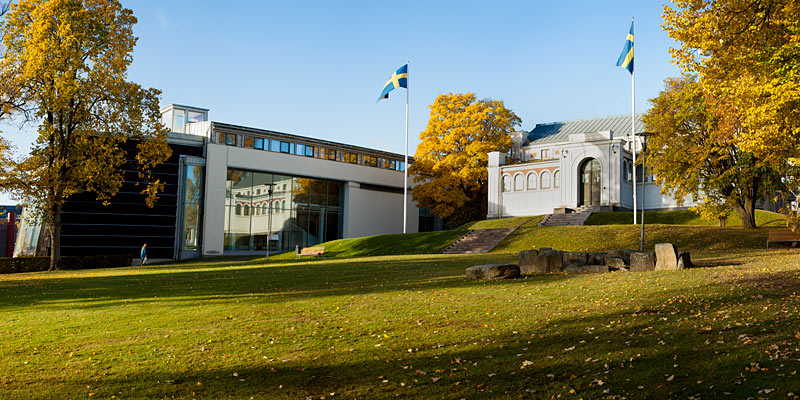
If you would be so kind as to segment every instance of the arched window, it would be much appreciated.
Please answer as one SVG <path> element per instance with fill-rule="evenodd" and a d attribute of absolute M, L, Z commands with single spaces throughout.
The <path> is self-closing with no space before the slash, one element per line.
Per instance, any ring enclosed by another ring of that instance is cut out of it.
<path fill-rule="evenodd" d="M 241 215 L 241 206 L 240 204 L 236 204 L 235 213 L 237 215 Z"/>
<path fill-rule="evenodd" d="M 253 207 L 254 211 L 254 215 L 260 215 L 260 207 L 257 205 Z"/>
<path fill-rule="evenodd" d="M 549 171 L 543 171 L 541 174 L 541 183 L 540 188 L 545 189 L 550 188 L 551 184 L 551 175 Z"/>
<path fill-rule="evenodd" d="M 281 204 L 283 210 L 284 209 L 285 211 L 286 207 L 286 200 L 283 200 Z"/>
<path fill-rule="evenodd" d="M 533 190 L 537 189 L 537 187 L 538 175 L 534 172 L 532 172 L 528 174 L 527 179 L 527 189 L 529 190 Z"/>
<path fill-rule="evenodd" d="M 554 187 L 558 188 L 561 184 L 561 177 L 560 170 L 556 170 L 553 174 L 553 177 Z"/>
<path fill-rule="evenodd" d="M 262 206 L 262 214 L 267 214 L 268 212 L 267 205 L 265 202 Z"/>
<path fill-rule="evenodd" d="M 249 215 L 250 207 L 247 205 L 245 205 L 244 208 L 244 215 L 248 216 Z"/>
<path fill-rule="evenodd" d="M 510 192 L 511 190 L 511 183 L 510 176 L 506 175 L 503 175 L 502 181 L 503 187 L 503 192 Z"/>
<path fill-rule="evenodd" d="M 514 190 L 517 191 L 523 191 L 525 187 L 524 184 L 525 186 L 524 178 L 522 174 L 516 174 L 514 178 Z"/>

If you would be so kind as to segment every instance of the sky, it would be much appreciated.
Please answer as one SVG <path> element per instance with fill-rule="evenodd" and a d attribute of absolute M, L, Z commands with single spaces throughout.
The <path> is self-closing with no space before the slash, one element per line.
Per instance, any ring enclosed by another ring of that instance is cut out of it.
<path fill-rule="evenodd" d="M 429 117 L 429 107 L 439 94 L 472 92 L 480 99 L 501 100 L 522 119 L 521 129 L 530 130 L 538 123 L 631 114 L 631 75 L 616 65 L 633 17 L 635 24 L 636 113 L 647 111 L 649 99 L 658 95 L 665 78 L 681 74 L 671 60 L 668 48 L 677 46 L 661 28 L 664 3 L 657 1 L 403 1 L 186 1 L 120 0 L 139 19 L 133 30 L 138 39 L 127 79 L 162 91 L 161 106 L 173 103 L 208 108 L 210 120 L 294 134 L 399 153 L 404 152 L 405 89 L 395 89 L 388 99 L 375 103 L 384 83 L 395 70 L 409 61 L 409 155 L 413 155 Z M 23 152 L 29 148 L 36 130 L 7 124 L 2 130 Z M 5 195 L 0 194 L 0 204 L 14 203 Z"/>

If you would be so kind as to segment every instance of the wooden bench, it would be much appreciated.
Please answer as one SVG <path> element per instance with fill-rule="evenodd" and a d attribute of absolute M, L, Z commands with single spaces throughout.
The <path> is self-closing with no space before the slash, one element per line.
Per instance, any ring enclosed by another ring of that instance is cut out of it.
<path fill-rule="evenodd" d="M 789 230 L 771 230 L 768 232 L 767 247 L 768 249 L 771 242 L 791 242 L 795 243 L 800 242 L 800 232 L 793 232 Z"/>
<path fill-rule="evenodd" d="M 302 256 L 308 256 L 312 255 L 321 256 L 324 254 L 325 247 L 323 246 L 320 246 L 316 247 L 309 247 L 303 248 L 299 254 L 296 255 L 298 259 L 302 258 Z"/>

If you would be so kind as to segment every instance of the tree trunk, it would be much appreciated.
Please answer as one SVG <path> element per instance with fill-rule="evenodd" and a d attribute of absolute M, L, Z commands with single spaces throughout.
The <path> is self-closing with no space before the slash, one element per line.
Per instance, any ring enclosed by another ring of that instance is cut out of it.
<path fill-rule="evenodd" d="M 54 271 L 60 269 L 60 260 L 61 254 L 60 249 L 61 219 L 61 204 L 55 204 L 52 209 L 52 224 L 50 228 L 50 264 L 49 271 Z"/>
<path fill-rule="evenodd" d="M 737 212 L 740 218 L 742 223 L 742 227 L 748 229 L 752 229 L 756 228 L 755 217 L 755 200 L 751 199 L 745 199 L 743 204 L 739 203 L 734 204 L 733 207 Z"/>

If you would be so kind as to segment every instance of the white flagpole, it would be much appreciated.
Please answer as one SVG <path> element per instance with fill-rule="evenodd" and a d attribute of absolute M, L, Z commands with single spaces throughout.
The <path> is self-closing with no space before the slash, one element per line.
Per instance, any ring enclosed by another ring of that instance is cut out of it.
<path fill-rule="evenodd" d="M 631 128 L 632 143 L 633 165 L 632 169 L 633 171 L 633 224 L 637 225 L 637 187 L 636 183 L 637 179 L 636 168 L 636 143 L 635 120 L 635 81 L 634 76 L 635 66 L 633 71 L 631 72 L 632 90 L 632 105 Z M 635 52 L 635 41 L 634 43 L 634 54 Z M 633 23 L 633 17 L 632 19 L 632 25 Z"/>
<path fill-rule="evenodd" d="M 636 165 L 636 144 L 635 121 L 635 98 L 634 79 L 634 75 L 632 72 L 632 108 L 631 129 L 632 143 L 633 165 L 633 216 L 634 214 L 633 224 L 636 225 L 637 223 L 637 187 L 636 180 L 637 182 Z"/>
<path fill-rule="evenodd" d="M 405 119 L 405 146 L 404 175 L 403 208 L 403 234 L 407 233 L 407 198 L 408 182 L 407 184 L 408 176 L 408 132 L 409 98 L 409 76 L 408 78 L 410 60 L 407 64 L 407 91 Z"/>

